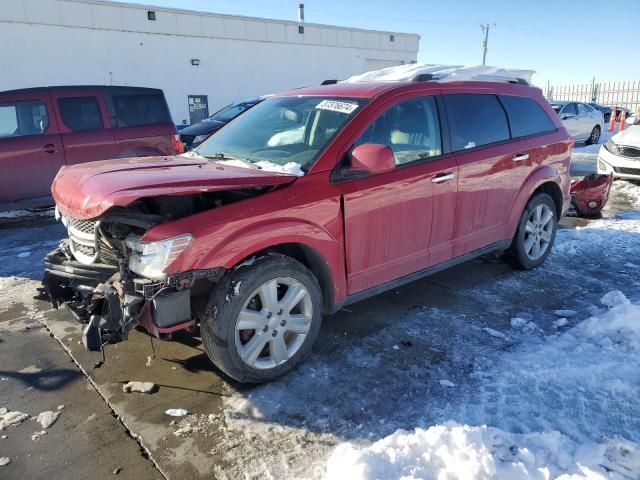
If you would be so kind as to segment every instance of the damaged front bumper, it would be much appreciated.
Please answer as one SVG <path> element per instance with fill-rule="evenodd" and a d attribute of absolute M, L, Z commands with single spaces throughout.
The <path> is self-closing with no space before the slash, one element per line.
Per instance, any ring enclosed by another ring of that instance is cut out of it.
<path fill-rule="evenodd" d="M 189 329 L 195 326 L 195 320 L 192 314 L 191 297 L 193 287 L 198 281 L 217 282 L 222 274 L 222 268 L 170 276 L 165 281 L 155 281 L 137 276 L 128 270 L 122 262 L 118 265 L 111 265 L 96 263 L 88 265 L 74 260 L 66 240 L 45 257 L 45 268 L 41 291 L 56 309 L 64 304 L 77 320 L 84 324 L 82 340 L 87 350 L 99 350 L 106 344 L 127 340 L 129 331 L 138 324 L 154 336 L 161 337 L 183 329 Z"/>

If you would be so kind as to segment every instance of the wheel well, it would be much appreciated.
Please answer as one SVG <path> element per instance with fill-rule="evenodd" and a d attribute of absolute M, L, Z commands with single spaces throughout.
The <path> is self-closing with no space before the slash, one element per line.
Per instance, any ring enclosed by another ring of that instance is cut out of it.
<path fill-rule="evenodd" d="M 560 219 L 562 212 L 563 200 L 563 196 L 559 186 L 553 182 L 546 182 L 537 188 L 532 195 L 532 197 L 539 193 L 546 193 L 551 196 L 554 201 L 556 208 L 557 218 Z"/>
<path fill-rule="evenodd" d="M 303 264 L 311 271 L 318 281 L 323 297 L 323 308 L 325 313 L 331 312 L 334 302 L 334 287 L 331 273 L 328 265 L 324 257 L 307 245 L 295 243 L 286 243 L 269 247 L 250 256 L 251 257 L 270 252 L 275 252 L 293 258 Z"/>

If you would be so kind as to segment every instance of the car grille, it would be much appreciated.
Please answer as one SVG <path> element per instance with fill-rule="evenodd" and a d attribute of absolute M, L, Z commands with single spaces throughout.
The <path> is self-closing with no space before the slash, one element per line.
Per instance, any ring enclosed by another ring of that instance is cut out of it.
<path fill-rule="evenodd" d="M 620 174 L 631 175 L 636 175 L 640 176 L 640 169 L 633 168 L 617 167 L 613 167 L 615 172 Z"/>
<path fill-rule="evenodd" d="M 97 247 L 95 233 L 98 222 L 94 221 L 85 221 L 73 219 L 69 219 L 67 225 L 70 249 L 76 259 L 80 262 L 86 264 L 93 264 L 97 257 Z"/>
<path fill-rule="evenodd" d="M 619 155 L 626 157 L 635 158 L 640 158 L 640 148 L 636 147 L 628 146 L 620 146 L 618 147 L 619 151 Z"/>

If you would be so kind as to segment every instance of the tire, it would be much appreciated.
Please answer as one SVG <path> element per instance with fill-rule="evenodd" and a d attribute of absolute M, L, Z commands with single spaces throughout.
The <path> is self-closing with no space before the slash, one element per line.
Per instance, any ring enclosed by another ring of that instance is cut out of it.
<path fill-rule="evenodd" d="M 242 383 L 261 383 L 271 381 L 288 372 L 308 354 L 319 333 L 322 317 L 322 294 L 316 278 L 304 265 L 289 257 L 275 253 L 268 254 L 243 264 L 225 275 L 210 295 L 205 316 L 201 321 L 202 340 L 208 356 L 217 367 L 230 377 Z M 287 305 L 287 293 L 291 296 Z"/>
<path fill-rule="evenodd" d="M 590 134 L 590 135 L 585 142 L 586 145 L 597 144 L 599 140 L 601 134 L 601 130 L 599 125 L 595 125 L 597 126 L 594 126 Z"/>
<path fill-rule="evenodd" d="M 505 253 L 505 257 L 511 264 L 517 268 L 526 270 L 535 268 L 541 265 L 550 253 L 555 237 L 557 229 L 557 208 L 553 199 L 547 193 L 538 193 L 529 200 L 521 216 L 516 233 L 509 248 Z M 536 244 L 540 246 L 536 251 Z M 551 216 L 547 219 L 549 212 Z"/>

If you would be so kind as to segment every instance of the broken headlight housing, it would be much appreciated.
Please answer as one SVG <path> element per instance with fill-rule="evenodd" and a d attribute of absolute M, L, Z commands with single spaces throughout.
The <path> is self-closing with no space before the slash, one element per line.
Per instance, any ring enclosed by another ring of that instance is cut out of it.
<path fill-rule="evenodd" d="M 126 238 L 125 242 L 127 246 L 131 251 L 129 259 L 129 269 L 133 272 L 141 276 L 154 280 L 163 280 L 166 276 L 164 269 L 174 261 L 188 246 L 193 238 L 190 234 L 185 234 L 160 241 L 152 242 L 142 242 L 139 237 L 131 235 Z"/>

